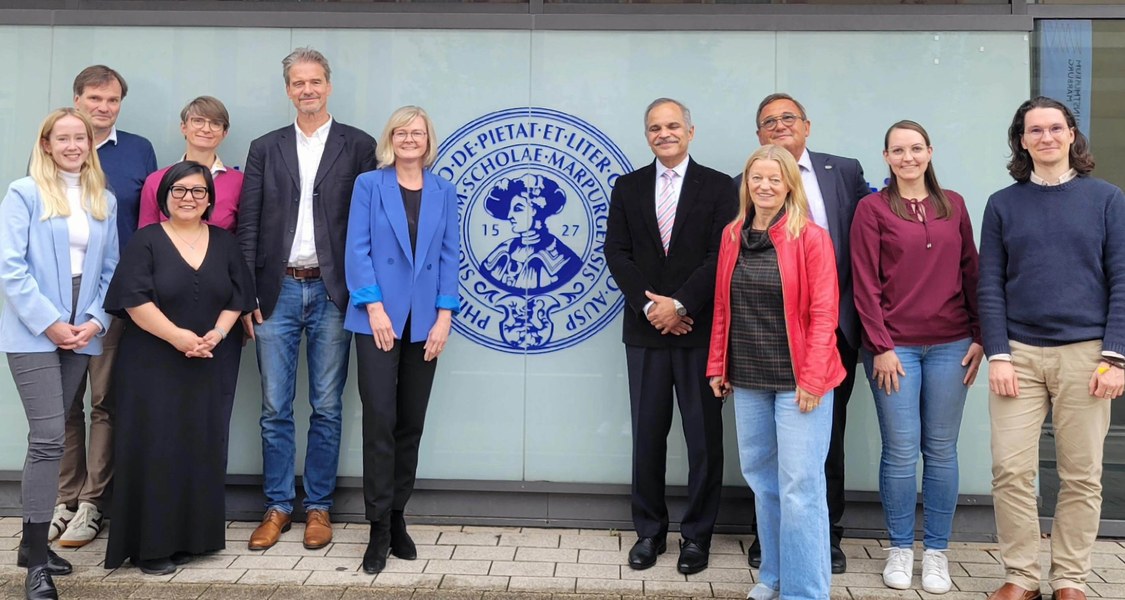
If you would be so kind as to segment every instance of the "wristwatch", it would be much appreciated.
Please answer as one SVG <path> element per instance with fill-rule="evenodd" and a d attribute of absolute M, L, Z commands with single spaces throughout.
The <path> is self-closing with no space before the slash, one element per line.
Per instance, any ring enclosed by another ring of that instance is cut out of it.
<path fill-rule="evenodd" d="M 676 314 L 681 317 L 686 316 L 687 311 L 683 304 L 679 300 L 673 299 L 674 304 L 675 306 Z"/>

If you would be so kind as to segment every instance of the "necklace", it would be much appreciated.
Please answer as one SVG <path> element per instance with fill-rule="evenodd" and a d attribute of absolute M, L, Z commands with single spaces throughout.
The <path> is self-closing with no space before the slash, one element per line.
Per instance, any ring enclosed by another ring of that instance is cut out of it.
<path fill-rule="evenodd" d="M 193 241 L 189 242 L 183 237 L 179 233 L 174 226 L 170 225 L 168 227 L 176 236 L 193 251 L 195 251 L 196 245 L 200 240 L 205 229 L 206 228 L 200 227 Z"/>

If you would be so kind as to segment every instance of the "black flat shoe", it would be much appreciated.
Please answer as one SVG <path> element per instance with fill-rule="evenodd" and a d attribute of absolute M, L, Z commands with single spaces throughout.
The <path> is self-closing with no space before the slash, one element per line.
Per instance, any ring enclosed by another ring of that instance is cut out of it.
<path fill-rule="evenodd" d="M 134 560 L 134 565 L 138 567 L 143 573 L 150 575 L 159 576 L 171 574 L 177 571 L 177 565 L 168 557 L 163 558 L 143 560 Z"/>
<path fill-rule="evenodd" d="M 406 529 L 406 525 L 402 511 L 392 511 L 391 515 L 390 530 L 390 553 L 396 557 L 405 560 L 415 560 L 417 557 L 417 551 L 416 546 Z"/>
<path fill-rule="evenodd" d="M 193 560 L 194 556 L 191 552 L 176 552 L 171 555 L 169 559 L 173 564 L 178 566 L 190 563 Z"/>
<path fill-rule="evenodd" d="M 58 593 L 52 578 L 49 572 L 47 565 L 39 565 L 28 570 L 25 579 L 25 594 L 27 600 L 58 600 Z"/>
<path fill-rule="evenodd" d="M 761 567 L 762 557 L 762 549 L 758 538 L 756 535 L 755 538 L 748 550 L 747 557 L 748 555 L 748 565 L 753 568 L 758 569 Z"/>
<path fill-rule="evenodd" d="M 52 577 L 72 574 L 73 568 L 71 563 L 58 555 L 53 551 L 48 548 L 47 555 L 48 553 L 47 571 Z M 28 566 L 27 547 L 21 544 L 19 547 L 17 555 L 17 566 L 25 568 Z"/>
<path fill-rule="evenodd" d="M 841 574 L 846 572 L 847 564 L 846 556 L 843 552 L 838 544 L 833 543 L 831 546 L 831 572 L 834 574 Z"/>
<path fill-rule="evenodd" d="M 682 540 L 681 543 L 679 557 L 677 563 L 677 570 L 681 573 L 687 575 L 697 573 L 707 568 L 709 560 L 709 549 L 696 541 L 688 540 Z"/>
<path fill-rule="evenodd" d="M 652 567 L 655 563 L 658 556 L 666 551 L 666 538 L 662 536 L 658 537 L 647 537 L 638 539 L 631 549 L 628 556 L 628 563 L 631 568 L 635 570 L 642 570 Z"/>
<path fill-rule="evenodd" d="M 362 569 L 366 574 L 375 575 L 385 569 L 388 555 L 390 550 L 390 520 L 385 518 L 379 521 L 372 521 L 368 545 L 363 556 Z"/>

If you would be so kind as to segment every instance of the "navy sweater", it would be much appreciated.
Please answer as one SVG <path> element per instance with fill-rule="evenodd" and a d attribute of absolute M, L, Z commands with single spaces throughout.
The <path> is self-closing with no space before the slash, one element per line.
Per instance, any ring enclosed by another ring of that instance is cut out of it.
<path fill-rule="evenodd" d="M 1009 340 L 1044 347 L 1101 339 L 1105 350 L 1125 354 L 1125 196 L 1119 188 L 1099 179 L 1083 176 L 1053 187 L 1018 182 L 990 196 L 985 212 L 981 232 L 979 310 L 986 356 L 1010 352 Z"/>
<path fill-rule="evenodd" d="M 97 150 L 100 163 L 106 175 L 108 187 L 115 195 L 118 203 L 117 216 L 117 224 L 120 248 L 124 250 L 138 226 L 140 196 L 143 185 L 148 175 L 158 169 L 153 147 L 149 141 L 143 137 L 117 129 L 117 143 L 109 142 Z"/>

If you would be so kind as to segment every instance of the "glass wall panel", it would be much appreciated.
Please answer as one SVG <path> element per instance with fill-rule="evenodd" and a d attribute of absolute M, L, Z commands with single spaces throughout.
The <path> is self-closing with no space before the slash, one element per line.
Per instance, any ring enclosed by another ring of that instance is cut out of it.
<path fill-rule="evenodd" d="M 886 174 L 881 155 L 883 131 L 894 119 L 914 118 L 929 128 L 943 185 L 964 193 L 976 224 L 989 192 L 1006 185 L 1004 132 L 1011 112 L 1028 93 L 1028 40 L 1019 33 L 556 32 L 552 31 L 238 29 L 234 28 L 0 28 L 0 49 L 44 48 L 16 65 L 22 91 L 0 97 L 0 181 L 23 176 L 36 125 L 51 106 L 71 104 L 71 78 L 84 66 L 101 61 L 120 70 L 130 83 L 119 126 L 152 139 L 161 165 L 174 161 L 184 152 L 177 121 L 180 108 L 194 95 L 213 94 L 228 104 L 233 126 L 220 154 L 230 165 L 242 165 L 251 140 L 294 119 L 280 76 L 280 60 L 295 46 L 309 44 L 325 52 L 333 66 L 332 115 L 377 136 L 391 110 L 406 103 L 424 106 L 434 118 L 442 146 L 435 172 L 456 182 L 462 203 L 462 311 L 447 350 L 439 364 L 419 469 L 422 478 L 611 483 L 629 483 L 631 451 L 629 407 L 620 321 L 621 298 L 600 257 L 608 195 L 616 176 L 652 161 L 642 128 L 644 107 L 657 96 L 677 97 L 692 109 L 696 133 L 691 154 L 701 163 L 735 175 L 757 143 L 754 112 L 762 96 L 787 90 L 805 103 L 813 125 L 810 148 L 859 158 L 873 187 L 880 187 Z M 489 192 L 517 181 L 562 191 L 562 207 L 543 219 L 545 229 L 578 257 L 578 266 L 532 283 L 506 281 L 489 258 L 519 235 L 518 224 L 485 204 Z M 259 382 L 252 343 L 246 346 L 232 429 L 230 472 L 253 473 L 260 471 Z M 879 438 L 869 393 L 861 382 L 852 400 L 848 438 L 849 489 L 876 490 Z M 988 493 L 986 380 L 972 387 L 962 438 L 962 493 Z M 26 428 L 8 373 L 2 373 L 0 395 L 12 399 L 0 407 L 0 469 L 20 469 Z M 345 428 L 341 475 L 360 475 L 360 410 L 353 367 L 345 398 Z M 686 482 L 685 448 L 677 420 L 670 439 L 669 483 Z M 726 483 L 742 486 L 733 434 L 733 409 L 727 408 Z M 303 441 L 308 414 L 303 359 L 298 374 L 297 428 Z"/>

